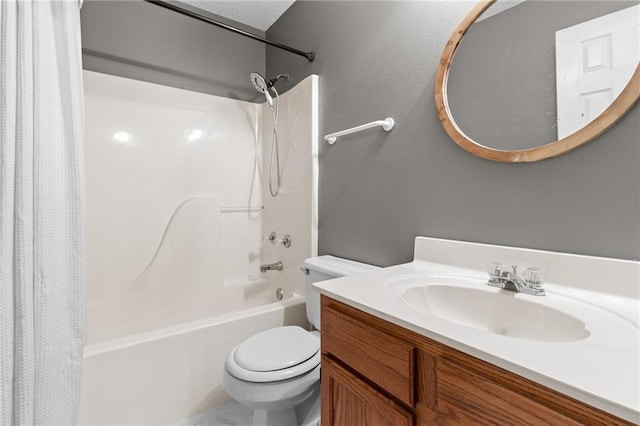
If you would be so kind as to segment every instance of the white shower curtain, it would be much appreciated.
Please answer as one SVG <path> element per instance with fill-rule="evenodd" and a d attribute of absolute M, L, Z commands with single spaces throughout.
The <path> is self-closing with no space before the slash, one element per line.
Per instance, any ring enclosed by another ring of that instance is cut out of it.
<path fill-rule="evenodd" d="M 83 151 L 82 146 L 84 110 L 82 84 L 79 4 L 77 0 L 0 0 L 0 376 L 0 425 L 68 425 L 75 424 L 81 383 L 83 311 L 84 214 Z"/>

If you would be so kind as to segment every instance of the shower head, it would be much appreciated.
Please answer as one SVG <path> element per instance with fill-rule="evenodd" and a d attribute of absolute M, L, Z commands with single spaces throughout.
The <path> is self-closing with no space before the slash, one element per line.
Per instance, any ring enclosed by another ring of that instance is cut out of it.
<path fill-rule="evenodd" d="M 257 91 L 264 94 L 267 102 L 271 108 L 273 105 L 273 100 L 271 96 L 268 91 L 268 87 L 266 82 L 263 76 L 256 72 L 250 73 L 250 79 L 253 85 Z"/>
<path fill-rule="evenodd" d="M 263 93 L 267 90 L 267 84 L 263 76 L 256 72 L 254 72 L 250 74 L 250 79 L 253 85 L 258 92 Z"/>

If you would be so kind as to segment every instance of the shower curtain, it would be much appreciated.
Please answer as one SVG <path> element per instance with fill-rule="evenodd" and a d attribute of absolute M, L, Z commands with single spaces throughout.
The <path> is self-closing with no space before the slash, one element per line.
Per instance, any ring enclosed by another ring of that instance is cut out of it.
<path fill-rule="evenodd" d="M 84 214 L 83 151 L 82 146 L 84 110 L 82 84 L 79 0 L 0 0 L 0 380 L 0 425 L 69 425 L 75 423 L 81 380 L 83 312 L 83 272 L 84 250 L 83 235 Z"/>

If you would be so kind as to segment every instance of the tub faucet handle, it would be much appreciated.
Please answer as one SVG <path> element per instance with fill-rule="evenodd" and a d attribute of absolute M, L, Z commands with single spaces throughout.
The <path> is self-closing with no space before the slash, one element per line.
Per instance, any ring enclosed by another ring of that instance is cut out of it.
<path fill-rule="evenodd" d="M 285 234 L 282 238 L 278 238 L 278 237 L 275 231 L 273 231 L 267 236 L 263 237 L 263 241 L 267 241 L 271 242 L 272 245 L 281 244 L 286 248 L 290 248 L 292 241 L 290 234 Z"/>
<path fill-rule="evenodd" d="M 292 240 L 289 234 L 285 234 L 282 239 L 277 240 L 277 244 L 278 243 L 282 244 L 285 248 L 289 248 L 291 246 Z"/>
<path fill-rule="evenodd" d="M 272 243 L 272 244 L 276 244 L 277 240 L 277 235 L 275 231 L 273 231 L 267 236 L 263 237 L 263 241 L 268 241 Z"/>

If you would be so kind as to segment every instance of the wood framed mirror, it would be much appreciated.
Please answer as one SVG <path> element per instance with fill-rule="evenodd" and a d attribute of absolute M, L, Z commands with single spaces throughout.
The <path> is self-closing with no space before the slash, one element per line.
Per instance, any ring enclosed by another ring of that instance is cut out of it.
<path fill-rule="evenodd" d="M 467 151 L 481 158 L 501 162 L 532 162 L 560 155 L 587 143 L 603 133 L 619 120 L 640 99 L 640 62 L 634 58 L 619 92 L 610 101 L 580 127 L 574 130 L 558 128 L 560 119 L 555 114 L 560 102 L 556 92 L 560 93 L 560 89 L 555 82 L 561 78 L 554 73 L 554 83 L 537 92 L 551 93 L 552 107 L 547 107 L 543 115 L 551 115 L 548 109 L 553 108 L 553 117 L 549 118 L 548 130 L 554 132 L 552 137 L 527 147 L 510 147 L 508 141 L 520 138 L 512 134 L 504 137 L 508 140 L 493 143 L 503 126 L 510 124 L 522 135 L 530 133 L 535 125 L 513 124 L 517 121 L 506 116 L 492 107 L 482 105 L 483 101 L 475 102 L 464 99 L 475 122 L 484 123 L 485 119 L 482 115 L 482 110 L 492 111 L 495 119 L 494 123 L 486 126 L 491 131 L 480 138 L 474 137 L 473 133 L 462 121 L 458 122 L 454 119 L 455 109 L 451 109 L 453 97 L 449 87 L 452 66 L 466 63 L 459 60 L 454 61 L 465 35 L 472 37 L 474 33 L 468 30 L 481 18 L 485 27 L 493 24 L 489 21 L 504 13 L 502 20 L 511 17 L 504 12 L 485 19 L 492 6 L 497 10 L 496 0 L 480 0 L 457 27 L 445 46 L 437 72 L 435 86 L 435 102 L 438 116 L 445 130 L 454 142 Z M 510 35 L 502 33 L 500 28 L 491 27 L 490 32 L 497 33 L 503 43 L 496 47 L 496 42 L 483 40 L 483 44 L 502 51 L 509 50 L 504 46 L 512 40 Z M 582 53 L 578 52 L 580 67 L 588 67 L 592 65 L 596 70 L 600 65 L 597 58 L 594 63 Z M 598 58 L 615 57 L 611 52 L 607 53 L 606 48 L 598 45 L 592 48 Z M 529 112 L 530 105 L 526 99 L 518 105 L 507 105 L 507 109 Z M 471 75 L 475 78 L 474 87 L 483 86 L 490 72 L 480 75 Z M 589 45 L 582 42 L 579 48 L 588 53 Z M 496 67 L 503 67 L 508 60 L 494 63 Z M 558 2 L 535 2 L 530 2 L 527 7 L 539 3 L 553 4 Z M 491 55 L 479 55 L 484 62 L 494 62 L 486 59 Z M 530 49 L 529 57 L 538 54 L 537 49 Z M 503 7 L 504 10 L 512 6 L 514 15 L 520 5 Z M 555 51 L 555 46 L 550 46 L 553 55 L 560 54 Z M 497 82 L 498 91 L 503 90 L 501 82 Z M 501 93 L 497 93 L 496 104 L 500 102 Z M 520 31 L 520 24 L 510 24 Z M 611 2 L 602 2 L 607 7 L 611 7 Z M 467 76 L 476 71 L 467 69 Z M 574 111 L 584 117 L 584 112 Z M 555 55 L 550 62 L 557 62 Z M 526 3 L 521 0 L 513 3 Z M 543 16 L 556 16 L 552 13 Z M 468 89 L 463 96 L 468 96 Z M 556 41 L 559 34 L 556 30 Z M 598 37 L 590 37 L 594 40 Z"/>

